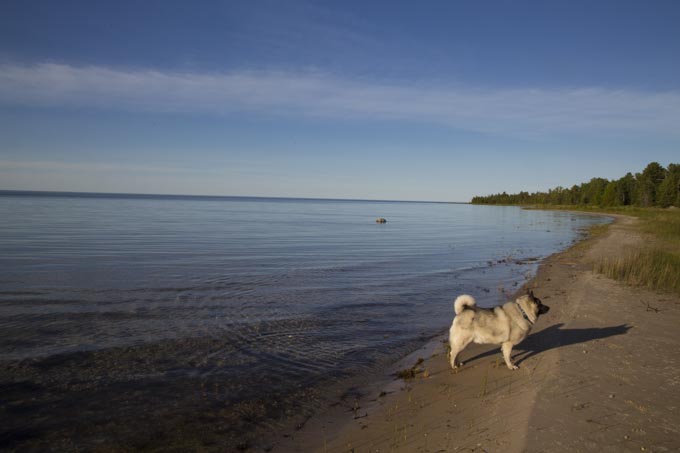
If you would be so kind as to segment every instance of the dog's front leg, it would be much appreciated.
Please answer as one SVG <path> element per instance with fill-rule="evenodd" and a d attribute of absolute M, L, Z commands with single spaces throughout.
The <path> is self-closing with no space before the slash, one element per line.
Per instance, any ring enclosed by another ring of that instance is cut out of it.
<path fill-rule="evenodd" d="M 519 368 L 519 367 L 512 363 L 511 358 L 510 356 L 513 345 L 511 342 L 506 342 L 502 343 L 502 350 L 504 359 L 507 366 L 509 370 L 515 370 Z"/>

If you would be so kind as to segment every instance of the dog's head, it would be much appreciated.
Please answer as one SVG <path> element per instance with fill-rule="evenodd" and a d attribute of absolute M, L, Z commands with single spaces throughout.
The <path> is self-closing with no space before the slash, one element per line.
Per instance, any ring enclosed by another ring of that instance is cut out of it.
<path fill-rule="evenodd" d="M 548 312 L 550 308 L 546 305 L 542 304 L 541 300 L 534 296 L 533 290 L 529 290 L 528 295 L 529 301 L 530 299 L 531 304 L 536 309 L 535 313 L 537 317 Z"/>
<path fill-rule="evenodd" d="M 549 310 L 549 306 L 542 304 L 541 300 L 535 296 L 532 290 L 529 290 L 525 296 L 520 297 L 516 302 L 521 306 L 523 310 L 533 318 L 530 322 L 534 322 L 540 315 L 546 314 Z"/>

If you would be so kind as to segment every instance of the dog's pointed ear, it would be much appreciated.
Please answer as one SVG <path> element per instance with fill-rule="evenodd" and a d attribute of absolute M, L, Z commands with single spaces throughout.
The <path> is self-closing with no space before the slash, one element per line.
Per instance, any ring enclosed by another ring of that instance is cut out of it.
<path fill-rule="evenodd" d="M 529 289 L 528 292 L 528 296 L 533 300 L 535 300 L 535 297 L 532 289 Z"/>

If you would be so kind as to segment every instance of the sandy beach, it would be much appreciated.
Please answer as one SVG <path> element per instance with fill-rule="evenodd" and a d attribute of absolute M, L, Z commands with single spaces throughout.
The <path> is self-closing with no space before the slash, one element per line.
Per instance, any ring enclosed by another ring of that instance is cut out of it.
<path fill-rule="evenodd" d="M 544 261 L 535 278 L 527 284 L 552 311 L 539 319 L 529 338 L 513 350 L 513 358 L 521 368 L 513 373 L 504 366 L 499 349 L 491 345 L 472 345 L 462 353 L 463 367 L 455 372 L 449 367 L 445 347 L 446 335 L 406 358 L 354 397 L 341 400 L 338 404 L 278 438 L 266 449 L 276 451 L 361 452 L 445 452 L 449 451 L 504 452 L 577 451 L 589 452 L 654 451 L 680 451 L 680 297 L 624 285 L 592 273 L 592 263 L 600 257 L 613 256 L 642 239 L 633 228 L 635 219 L 619 215 L 605 233 L 597 234 Z M 412 379 L 384 378 L 398 369 L 415 366 L 416 376 Z"/>

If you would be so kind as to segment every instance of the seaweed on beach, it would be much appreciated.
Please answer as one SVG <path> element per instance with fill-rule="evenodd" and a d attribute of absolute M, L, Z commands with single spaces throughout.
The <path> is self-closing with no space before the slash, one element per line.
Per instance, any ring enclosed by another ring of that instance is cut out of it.
<path fill-rule="evenodd" d="M 424 362 L 424 358 L 419 358 L 416 362 L 412 367 L 403 369 L 397 372 L 396 375 L 398 378 L 406 380 L 413 379 L 420 373 L 426 371 L 418 367 Z"/>

